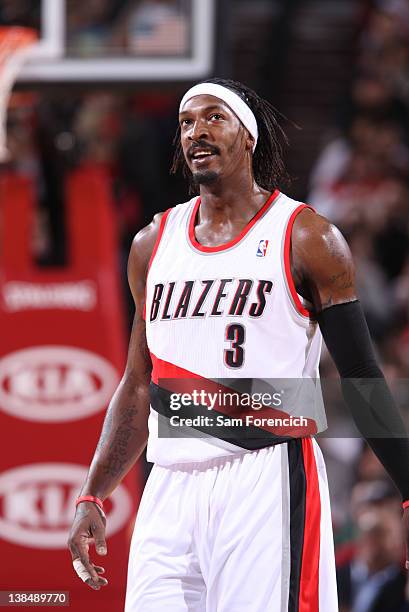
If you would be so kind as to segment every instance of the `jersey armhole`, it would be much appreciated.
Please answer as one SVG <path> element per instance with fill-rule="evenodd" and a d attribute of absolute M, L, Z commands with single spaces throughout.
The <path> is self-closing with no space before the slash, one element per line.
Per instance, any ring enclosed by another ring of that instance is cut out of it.
<path fill-rule="evenodd" d="M 145 299 L 143 311 L 143 320 L 146 321 L 146 297 L 148 277 L 153 261 L 155 257 L 164 232 L 165 227 L 167 219 L 172 208 L 168 208 L 164 213 L 161 219 L 158 233 L 152 252 L 148 265 L 147 270 L 145 284 Z"/>
<path fill-rule="evenodd" d="M 314 212 L 316 212 L 312 206 L 305 204 L 300 204 L 292 213 L 289 218 L 285 231 L 284 246 L 283 250 L 284 268 L 285 277 L 291 300 L 297 312 L 305 318 L 313 318 L 313 313 L 306 309 L 302 303 L 299 294 L 297 293 L 293 277 L 291 271 L 291 263 L 290 259 L 292 230 L 295 220 L 299 213 L 308 208 Z"/>

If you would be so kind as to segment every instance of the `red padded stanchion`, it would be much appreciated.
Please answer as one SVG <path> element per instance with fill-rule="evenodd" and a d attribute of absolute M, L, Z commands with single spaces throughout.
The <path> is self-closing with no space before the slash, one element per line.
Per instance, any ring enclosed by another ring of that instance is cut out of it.
<path fill-rule="evenodd" d="M 80 612 L 96 607 L 103 612 L 123 610 L 127 562 L 132 526 L 138 503 L 141 485 L 139 471 L 134 469 L 104 505 L 108 520 L 108 556 L 100 558 L 92 547 L 91 557 L 95 563 L 105 565 L 109 586 L 95 592 L 83 585 L 74 572 L 66 544 L 68 532 L 74 515 L 76 498 L 93 454 L 108 403 L 123 371 L 126 353 L 126 329 L 121 298 L 115 219 L 108 178 L 96 168 L 87 168 L 72 175 L 67 184 L 67 229 L 70 265 L 60 269 L 39 269 L 33 263 L 30 252 L 31 231 L 35 204 L 32 187 L 27 181 L 11 176 L 0 179 L 0 203 L 2 247 L 0 253 L 0 429 L 2 436 L 0 459 L 0 553 L 3 560 L 0 576 L 0 590 L 20 590 L 70 591 L 72 610 Z"/>

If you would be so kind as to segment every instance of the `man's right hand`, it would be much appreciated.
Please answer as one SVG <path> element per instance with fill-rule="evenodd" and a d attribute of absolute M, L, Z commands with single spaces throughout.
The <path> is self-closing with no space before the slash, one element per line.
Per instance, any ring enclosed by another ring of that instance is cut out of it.
<path fill-rule="evenodd" d="M 105 571 L 103 567 L 96 565 L 89 560 L 89 545 L 94 542 L 98 555 L 107 555 L 107 549 L 105 537 L 105 531 L 106 519 L 102 512 L 93 502 L 81 502 L 77 507 L 73 524 L 69 536 L 68 543 L 75 569 L 80 578 L 95 590 L 99 590 L 101 586 L 105 586 L 109 583 L 105 578 L 100 575 Z"/>

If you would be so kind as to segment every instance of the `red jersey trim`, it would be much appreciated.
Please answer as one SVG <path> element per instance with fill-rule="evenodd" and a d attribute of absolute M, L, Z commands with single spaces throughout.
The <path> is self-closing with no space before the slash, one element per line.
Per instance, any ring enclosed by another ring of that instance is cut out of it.
<path fill-rule="evenodd" d="M 318 612 L 319 608 L 319 572 L 320 550 L 321 516 L 321 502 L 318 475 L 313 443 L 311 438 L 302 438 L 303 459 L 306 479 L 306 500 L 303 549 L 300 581 L 299 602 L 299 612 Z"/>
<path fill-rule="evenodd" d="M 173 208 L 168 208 L 164 213 L 161 219 L 158 234 L 154 246 L 151 256 L 149 260 L 147 271 L 145 285 L 145 300 L 143 312 L 143 320 L 147 321 L 146 320 L 146 296 L 148 276 L 151 266 L 155 257 L 162 237 L 164 232 L 166 222 L 170 212 Z"/>
<path fill-rule="evenodd" d="M 176 365 L 161 359 L 157 357 L 152 353 L 150 353 L 153 368 L 152 366 L 151 380 L 157 385 L 160 378 L 169 379 L 202 379 L 202 377 L 190 371 L 184 369 Z"/>
<path fill-rule="evenodd" d="M 164 213 L 161 219 L 158 233 L 152 253 L 149 261 L 148 266 L 147 274 L 148 274 L 157 251 L 163 234 L 164 232 L 166 221 L 172 208 L 168 208 Z"/>
<path fill-rule="evenodd" d="M 217 246 L 203 246 L 196 240 L 194 228 L 197 215 L 201 200 L 199 196 L 194 206 L 190 217 L 188 233 L 189 239 L 194 248 L 202 252 L 209 253 L 223 251 L 234 246 L 244 238 L 244 237 L 255 224 L 263 215 L 280 193 L 279 190 L 275 190 L 257 213 L 247 224 L 240 233 L 240 234 L 233 239 L 227 242 Z"/>
<path fill-rule="evenodd" d="M 152 364 L 151 378 L 152 382 L 168 391 L 175 393 L 185 393 L 190 394 L 196 389 L 201 389 L 207 392 L 214 393 L 226 392 L 231 393 L 232 389 L 225 384 L 201 376 L 160 358 L 150 352 L 150 356 Z M 307 424 L 302 430 L 298 427 L 284 426 L 273 427 L 268 425 L 263 425 L 258 428 L 270 432 L 279 436 L 298 437 L 317 434 L 317 424 L 313 419 L 307 418 Z M 225 405 L 217 403 L 213 408 L 226 415 L 233 417 L 244 417 L 248 414 L 254 414 L 251 408 L 246 411 L 239 407 Z M 270 406 L 264 406 L 258 411 L 257 416 L 269 418 L 282 418 L 288 416 L 285 412 L 275 409 Z"/>
<path fill-rule="evenodd" d="M 311 206 L 304 204 L 300 204 L 293 212 L 290 217 L 286 227 L 284 243 L 284 267 L 287 283 L 295 306 L 300 314 L 306 317 L 310 317 L 311 313 L 304 307 L 297 293 L 294 281 L 291 272 L 290 256 L 291 244 L 291 235 L 294 222 L 298 214 L 304 209 L 309 208 L 315 212 Z"/>

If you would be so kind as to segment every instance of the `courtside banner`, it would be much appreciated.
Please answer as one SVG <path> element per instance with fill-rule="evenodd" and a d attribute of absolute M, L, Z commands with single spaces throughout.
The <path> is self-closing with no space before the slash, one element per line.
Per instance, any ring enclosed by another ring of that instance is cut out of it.
<path fill-rule="evenodd" d="M 68 266 L 59 269 L 39 268 L 34 265 L 30 250 L 35 202 L 32 185 L 11 175 L 1 179 L 2 247 L 0 265 L 0 427 L 2 434 L 2 451 L 0 457 L 0 551 L 3 562 L 0 577 L 0 591 L 69 591 L 70 609 L 80 612 L 96 607 L 104 612 L 123 608 L 129 543 L 141 487 L 136 468 L 131 472 L 105 504 L 107 519 L 108 557 L 98 557 L 93 546 L 89 553 L 94 563 L 105 566 L 109 587 L 95 592 L 82 583 L 74 572 L 67 544 L 68 532 L 74 516 L 75 500 L 84 481 L 99 435 L 107 406 L 123 372 L 126 353 L 126 328 L 119 279 L 115 222 L 107 177 L 98 169 L 88 168 L 71 175 L 66 188 Z"/>

